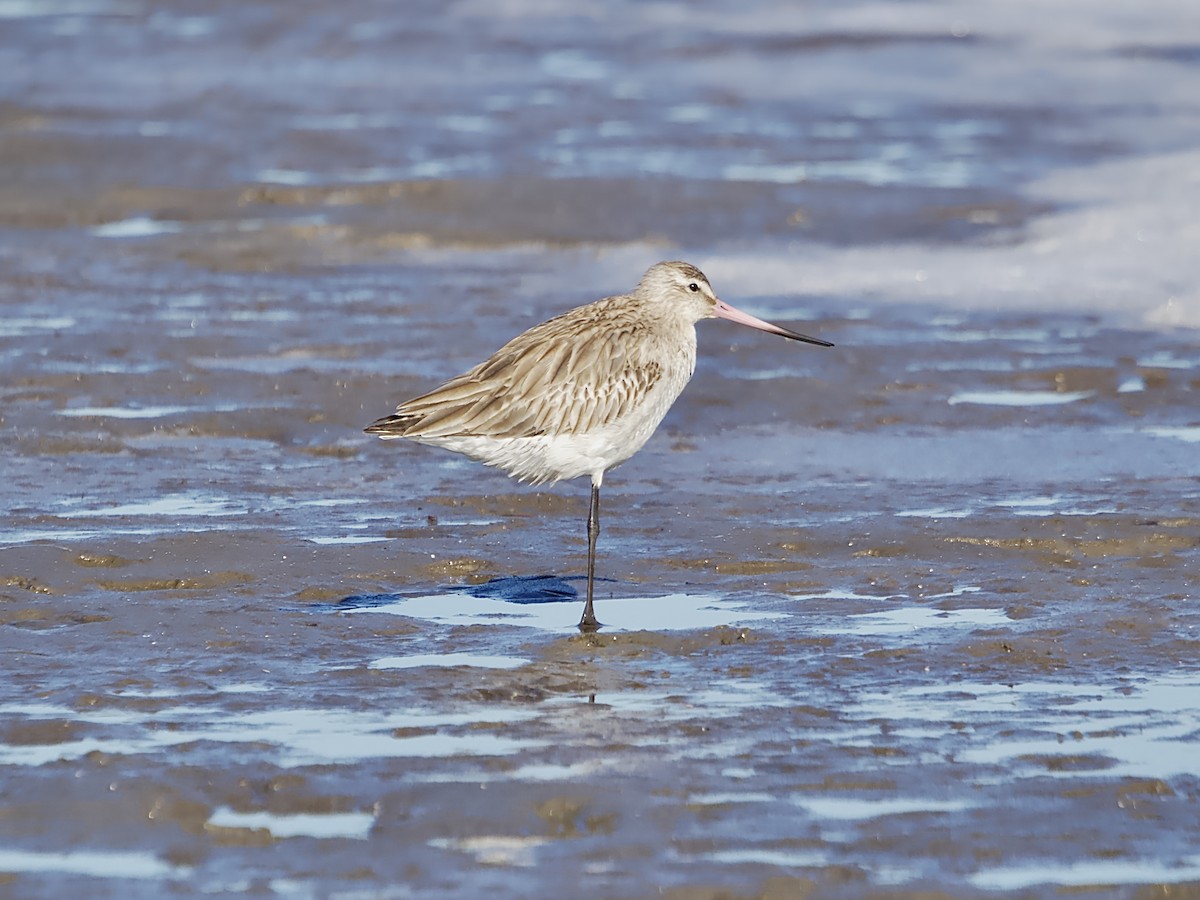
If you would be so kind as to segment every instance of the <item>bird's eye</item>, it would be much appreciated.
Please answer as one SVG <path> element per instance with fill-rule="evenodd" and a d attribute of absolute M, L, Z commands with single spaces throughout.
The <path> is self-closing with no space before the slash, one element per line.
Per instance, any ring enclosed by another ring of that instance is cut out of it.
<path fill-rule="evenodd" d="M 699 292 L 700 290 L 699 286 L 696 282 L 692 282 L 688 285 L 688 289 L 692 292 Z"/>

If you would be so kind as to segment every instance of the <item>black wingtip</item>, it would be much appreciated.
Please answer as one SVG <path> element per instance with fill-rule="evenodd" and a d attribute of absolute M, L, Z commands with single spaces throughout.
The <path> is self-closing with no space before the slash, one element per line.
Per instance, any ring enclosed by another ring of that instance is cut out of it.
<path fill-rule="evenodd" d="M 394 414 L 379 419 L 363 429 L 365 433 L 370 434 L 388 435 L 401 433 L 403 430 L 403 424 L 407 422 L 409 418 Z"/>

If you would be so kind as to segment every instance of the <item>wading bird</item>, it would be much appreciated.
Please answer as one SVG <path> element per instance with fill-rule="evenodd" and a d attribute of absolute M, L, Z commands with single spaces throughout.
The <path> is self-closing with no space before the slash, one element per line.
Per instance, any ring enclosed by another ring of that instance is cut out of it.
<path fill-rule="evenodd" d="M 721 318 L 797 341 L 830 348 L 831 343 L 791 331 L 756 318 L 719 300 L 703 272 L 686 262 L 661 262 L 648 269 L 632 293 L 605 298 L 561 314 L 515 337 L 482 363 L 430 392 L 400 404 L 395 413 L 377 420 L 364 430 L 385 439 L 404 438 L 457 452 L 537 486 L 588 475 L 591 479 L 591 498 L 587 525 L 588 551 L 587 597 L 579 628 L 587 632 L 600 628 L 593 609 L 596 544 L 599 533 L 599 494 L 605 473 L 632 456 L 646 443 L 692 376 L 696 358 L 695 323 L 706 318 Z"/>

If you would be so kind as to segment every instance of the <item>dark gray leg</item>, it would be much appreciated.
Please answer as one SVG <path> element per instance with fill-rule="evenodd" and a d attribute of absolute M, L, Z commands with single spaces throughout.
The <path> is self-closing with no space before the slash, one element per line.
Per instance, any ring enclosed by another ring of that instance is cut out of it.
<path fill-rule="evenodd" d="M 588 544 L 588 562 L 587 597 L 584 611 L 578 627 L 582 632 L 594 632 L 598 630 L 600 625 L 594 614 L 593 604 L 595 568 L 596 545 L 600 530 L 599 517 L 599 487 L 593 483 L 591 493 L 591 499 L 587 526 Z"/>

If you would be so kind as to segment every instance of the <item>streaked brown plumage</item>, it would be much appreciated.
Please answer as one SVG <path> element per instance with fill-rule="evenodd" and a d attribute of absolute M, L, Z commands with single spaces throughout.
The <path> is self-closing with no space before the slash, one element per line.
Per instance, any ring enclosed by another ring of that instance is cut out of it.
<path fill-rule="evenodd" d="M 630 413 L 662 379 L 666 365 L 686 370 L 690 358 L 683 347 L 666 364 L 655 356 L 658 325 L 622 303 L 624 297 L 613 297 L 580 307 L 531 328 L 516 337 L 482 363 L 431 392 L 399 405 L 397 413 L 374 422 L 366 431 L 389 437 L 408 437 L 418 440 L 468 435 L 501 439 L 580 434 L 607 425 Z M 549 471 L 527 479 L 539 484 L 565 477 Z"/>

